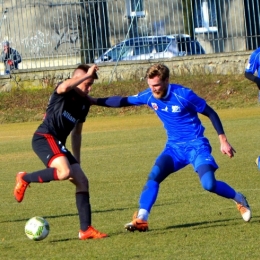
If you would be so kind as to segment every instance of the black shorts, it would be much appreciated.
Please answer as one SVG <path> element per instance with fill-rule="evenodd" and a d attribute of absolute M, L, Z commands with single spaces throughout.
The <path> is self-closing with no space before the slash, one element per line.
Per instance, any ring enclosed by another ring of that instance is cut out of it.
<path fill-rule="evenodd" d="M 36 132 L 33 136 L 32 141 L 32 147 L 34 151 L 41 160 L 45 165 L 47 167 L 49 167 L 52 161 L 56 158 L 62 156 L 66 156 L 68 160 L 71 165 L 79 162 L 75 159 L 75 158 L 71 153 L 71 152 L 66 149 L 65 145 L 60 142 L 57 138 L 50 134 L 40 133 Z"/>

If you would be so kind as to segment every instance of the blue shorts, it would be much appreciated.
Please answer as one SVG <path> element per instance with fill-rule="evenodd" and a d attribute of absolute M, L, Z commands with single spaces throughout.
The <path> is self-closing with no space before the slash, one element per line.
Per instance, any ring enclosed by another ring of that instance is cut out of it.
<path fill-rule="evenodd" d="M 211 165 L 214 169 L 218 169 L 218 166 L 211 154 L 212 149 L 207 138 L 202 137 L 188 143 L 178 143 L 178 144 L 171 142 L 167 142 L 165 148 L 160 155 L 156 158 L 156 164 L 160 163 L 160 158 L 167 157 L 172 159 L 173 165 L 174 170 L 171 172 L 175 172 L 183 168 L 189 164 L 191 164 L 196 172 L 199 166 L 204 165 Z"/>

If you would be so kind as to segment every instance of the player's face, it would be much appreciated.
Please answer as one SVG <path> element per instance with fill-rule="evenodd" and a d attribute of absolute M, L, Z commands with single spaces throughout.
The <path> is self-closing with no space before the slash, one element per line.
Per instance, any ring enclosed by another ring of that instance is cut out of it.
<path fill-rule="evenodd" d="M 91 86 L 93 85 L 94 81 L 94 79 L 93 78 L 89 78 L 87 79 L 77 86 L 77 88 L 81 90 L 82 95 L 88 95 L 91 90 Z M 82 77 L 87 73 L 81 70 L 78 70 L 75 74 L 75 76 Z"/>
<path fill-rule="evenodd" d="M 84 94 L 89 94 L 89 93 L 91 90 L 91 88 L 94 82 L 94 79 L 90 78 L 86 80 L 79 85 L 79 87 L 82 91 Z"/>
<path fill-rule="evenodd" d="M 157 76 L 155 76 L 155 77 L 147 80 L 149 86 L 152 91 L 153 96 L 157 99 L 161 99 L 162 98 L 166 95 L 168 87 L 169 81 L 168 77 L 167 79 L 163 81 Z"/>

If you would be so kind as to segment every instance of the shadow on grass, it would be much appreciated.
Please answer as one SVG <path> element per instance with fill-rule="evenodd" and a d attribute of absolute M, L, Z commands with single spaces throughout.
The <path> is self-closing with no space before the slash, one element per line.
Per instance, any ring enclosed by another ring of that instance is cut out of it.
<path fill-rule="evenodd" d="M 184 228 L 195 227 L 199 227 L 200 229 L 205 228 L 209 228 L 218 226 L 222 226 L 224 225 L 220 223 L 229 222 L 234 222 L 231 224 L 229 223 L 229 225 L 238 225 L 237 224 L 236 220 L 239 220 L 239 224 L 241 224 L 241 221 L 244 221 L 240 218 L 234 218 L 230 219 L 225 219 L 212 221 L 208 221 L 189 223 L 184 224 L 169 226 L 164 229 L 169 229 Z M 249 224 L 255 223 L 259 224 L 260 220 L 260 216 L 254 216 L 249 223 L 251 223 Z M 206 226 L 202 227 L 200 227 L 204 225 Z M 242 222 L 245 223 L 247 222 Z"/>
<path fill-rule="evenodd" d="M 48 215 L 40 216 L 46 219 L 52 219 L 64 217 L 71 217 L 78 216 L 78 213 L 67 213 L 69 214 L 52 215 Z M 92 211 L 92 214 L 99 213 L 103 213 L 117 211 L 121 211 L 129 209 L 130 208 L 118 208 L 116 209 L 100 210 L 98 210 Z M 0 221 L 0 223 L 4 223 L 21 222 L 21 221 L 23 222 L 28 220 L 28 218 L 24 218 L 22 219 L 16 219 L 10 220 Z"/>

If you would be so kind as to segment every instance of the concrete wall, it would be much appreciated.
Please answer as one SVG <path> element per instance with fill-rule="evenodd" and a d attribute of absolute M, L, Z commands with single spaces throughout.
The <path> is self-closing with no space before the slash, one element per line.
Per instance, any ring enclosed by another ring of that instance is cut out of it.
<path fill-rule="evenodd" d="M 251 52 L 233 52 L 235 53 L 214 54 L 210 54 L 198 56 L 188 56 L 179 58 L 165 59 L 159 61 L 168 66 L 171 72 L 171 78 L 174 82 L 174 75 L 201 74 L 222 74 L 226 75 L 239 74 L 243 74 L 246 65 Z M 61 66 L 38 69 L 29 69 L 25 70 L 23 69 L 15 71 L 10 75 L 0 76 L 0 91 L 9 91 L 13 88 L 35 88 L 53 86 L 58 82 L 62 81 L 70 77 L 72 72 L 76 68 L 76 64 L 72 66 Z M 147 68 L 156 61 L 141 61 L 137 63 L 130 61 L 129 62 L 111 63 L 100 64 L 98 73 L 99 77 L 98 83 L 106 83 L 114 81 L 131 80 L 141 80 L 144 76 Z"/>

